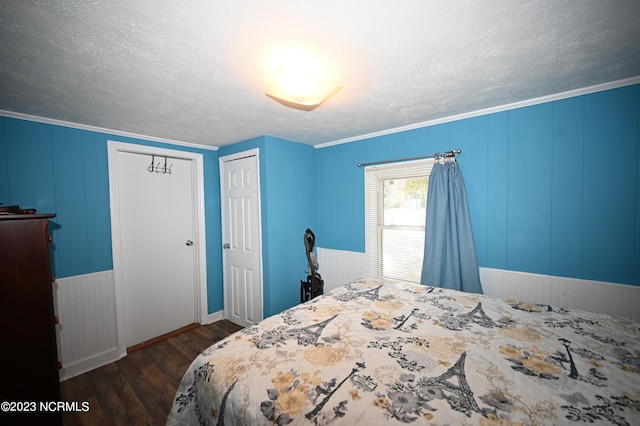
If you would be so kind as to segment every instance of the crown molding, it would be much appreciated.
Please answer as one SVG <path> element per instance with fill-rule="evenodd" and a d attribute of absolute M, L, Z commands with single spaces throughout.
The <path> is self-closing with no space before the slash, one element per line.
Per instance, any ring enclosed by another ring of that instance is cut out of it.
<path fill-rule="evenodd" d="M 352 142 L 407 131 L 470 118 L 501 112 L 565 99 L 618 88 L 640 83 L 640 76 L 619 80 L 564 92 L 498 106 L 455 115 L 385 130 L 342 139 L 314 145 L 318 149 Z"/>
<path fill-rule="evenodd" d="M 106 133 L 110 135 L 140 139 L 146 141 L 157 142 L 186 147 L 217 151 L 218 147 L 192 143 L 170 139 L 162 138 L 128 132 L 77 123 L 49 118 L 4 110 L 0 110 L 0 116 L 37 122 L 47 124 L 54 125 L 95 132 Z"/>

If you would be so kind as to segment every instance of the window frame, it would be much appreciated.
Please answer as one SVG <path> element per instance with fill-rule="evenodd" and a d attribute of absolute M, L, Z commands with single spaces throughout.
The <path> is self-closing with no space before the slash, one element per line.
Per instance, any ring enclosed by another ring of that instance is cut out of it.
<path fill-rule="evenodd" d="M 416 226 L 385 226 L 383 222 L 384 216 L 383 181 L 393 179 L 403 179 L 419 177 L 426 177 L 428 186 L 428 180 L 436 159 L 428 158 L 417 160 L 366 166 L 365 171 L 365 247 L 366 269 L 368 276 L 379 278 L 400 279 L 404 278 L 382 276 L 383 265 L 382 256 L 383 251 L 382 230 L 387 229 L 399 230 L 403 229 L 416 230 Z M 422 267 L 420 263 L 420 271 L 413 271 L 418 273 L 418 281 Z"/>

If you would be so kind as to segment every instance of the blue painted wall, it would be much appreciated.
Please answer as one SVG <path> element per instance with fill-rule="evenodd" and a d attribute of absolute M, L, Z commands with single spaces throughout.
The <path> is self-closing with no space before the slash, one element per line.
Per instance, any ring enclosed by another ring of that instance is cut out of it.
<path fill-rule="evenodd" d="M 636 285 L 640 283 L 640 85 L 635 85 L 572 98 L 324 148 L 318 150 L 318 234 L 323 236 L 322 247 L 364 252 L 364 169 L 356 167 L 357 163 L 425 154 L 459 148 L 463 151 L 458 160 L 465 177 L 480 265 L 486 267 Z"/>
<path fill-rule="evenodd" d="M 300 303 L 300 280 L 306 278 L 307 261 L 303 238 L 306 228 L 316 229 L 316 199 L 315 195 L 316 181 L 316 148 L 269 136 L 262 136 L 257 138 L 220 148 L 219 153 L 220 157 L 255 148 L 259 149 L 261 196 L 261 208 L 263 256 L 263 307 L 265 318 Z"/>
<path fill-rule="evenodd" d="M 274 314 L 299 302 L 299 280 L 304 279 L 307 264 L 302 237 L 307 226 L 314 230 L 320 247 L 364 252 L 364 172 L 356 163 L 418 155 L 459 148 L 464 152 L 457 158 L 466 180 L 480 264 L 486 267 L 640 285 L 640 84 L 558 101 L 319 149 L 266 135 L 213 151 L 189 148 L 10 118 L 0 117 L 0 202 L 58 213 L 52 226 L 55 240 L 54 267 L 56 276 L 65 277 L 112 269 L 107 152 L 108 139 L 202 153 L 204 157 L 208 304 L 209 314 L 223 309 L 219 170 L 218 157 L 256 147 L 260 149 L 265 317 Z"/>
<path fill-rule="evenodd" d="M 107 140 L 113 140 L 201 153 L 204 160 L 205 196 L 205 215 L 207 239 L 208 312 L 215 312 L 223 309 L 222 290 L 220 210 L 218 157 L 215 151 L 194 149 L 95 132 L 4 117 L 0 117 L 0 203 L 35 208 L 40 212 L 52 212 L 58 215 L 51 221 L 51 231 L 54 239 L 52 264 L 55 276 L 61 278 L 113 269 L 110 217 Z"/>

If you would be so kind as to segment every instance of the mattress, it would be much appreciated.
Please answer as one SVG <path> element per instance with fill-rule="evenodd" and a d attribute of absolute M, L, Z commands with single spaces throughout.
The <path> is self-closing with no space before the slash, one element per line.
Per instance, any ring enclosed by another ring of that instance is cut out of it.
<path fill-rule="evenodd" d="M 179 387 L 166 424 L 173 425 L 212 424 L 243 425 L 306 425 L 405 424 L 498 425 L 595 424 L 627 425 L 640 424 L 640 323 L 628 319 L 545 305 L 526 303 L 405 282 L 367 279 L 355 281 L 240 331 L 206 349 L 190 365 Z"/>

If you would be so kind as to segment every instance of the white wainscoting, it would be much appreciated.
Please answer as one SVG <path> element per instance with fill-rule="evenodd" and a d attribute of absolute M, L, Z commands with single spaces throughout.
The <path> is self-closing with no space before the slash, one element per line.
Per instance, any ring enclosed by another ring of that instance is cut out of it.
<path fill-rule="evenodd" d="M 318 272 L 321 276 L 324 282 L 324 291 L 327 292 L 356 279 L 362 278 L 366 276 L 366 262 L 364 253 L 340 250 L 326 249 L 318 247 L 317 250 Z"/>
<path fill-rule="evenodd" d="M 552 276 L 487 268 L 480 268 L 480 276 L 484 293 L 493 296 L 509 299 L 603 313 L 640 320 L 640 286 L 635 286 L 596 281 Z M 364 253 L 329 249 L 317 248 L 318 270 L 325 283 L 325 291 L 329 291 L 352 280 L 366 276 L 366 263 Z"/>
<path fill-rule="evenodd" d="M 59 361 L 63 364 L 59 379 L 65 380 L 119 359 L 116 322 L 115 292 L 113 270 L 58 279 L 54 287 L 54 308 L 59 320 L 57 327 Z"/>
<path fill-rule="evenodd" d="M 54 284 L 54 309 L 59 321 L 56 327 L 58 351 L 58 358 L 61 362 L 60 380 L 65 380 L 89 371 L 120 359 L 118 347 L 115 296 L 115 286 L 113 270 L 57 279 Z M 224 318 L 223 310 L 202 316 L 204 325 Z"/>
<path fill-rule="evenodd" d="M 564 307 L 602 313 L 640 320 L 640 287 L 604 282 L 527 273 L 488 268 L 480 268 L 480 275 L 484 293 L 503 298 Z"/>

